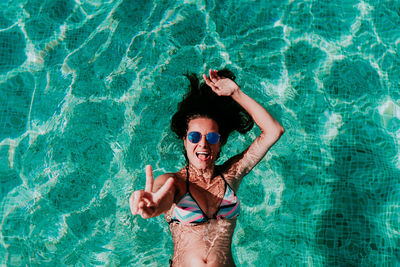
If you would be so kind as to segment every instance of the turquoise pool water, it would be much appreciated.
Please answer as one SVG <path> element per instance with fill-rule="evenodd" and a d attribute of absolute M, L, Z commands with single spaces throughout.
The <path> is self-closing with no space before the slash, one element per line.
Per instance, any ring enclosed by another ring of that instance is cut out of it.
<path fill-rule="evenodd" d="M 265 158 L 244 180 L 239 191 L 243 210 L 238 222 L 233 242 L 234 258 L 238 266 L 400 266 L 400 260 L 400 26 L 400 1 L 306 1 L 121 1 L 37 1 L 22 0 L 0 2 L 0 266 L 166 266 L 172 251 L 172 243 L 167 224 L 160 218 L 145 220 L 130 215 L 128 198 L 132 191 L 144 187 L 144 166 L 151 163 L 157 175 L 167 171 L 175 171 L 183 166 L 182 146 L 169 129 L 169 121 L 188 84 L 183 75 L 188 71 L 200 74 L 211 68 L 227 67 L 234 71 L 243 90 L 265 106 L 286 127 L 286 133 Z M 247 136 L 232 135 L 224 152 L 223 160 L 244 149 L 259 132 L 255 127 Z"/>

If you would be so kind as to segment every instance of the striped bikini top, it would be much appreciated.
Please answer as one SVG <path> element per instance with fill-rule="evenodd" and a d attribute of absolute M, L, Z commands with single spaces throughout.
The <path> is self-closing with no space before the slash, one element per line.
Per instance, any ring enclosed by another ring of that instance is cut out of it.
<path fill-rule="evenodd" d="M 189 190 L 189 172 L 187 167 L 186 189 L 187 189 L 186 194 L 182 197 L 176 205 L 173 211 L 171 219 L 168 223 L 174 222 L 178 222 L 184 224 L 194 224 L 206 222 L 210 219 L 234 219 L 239 215 L 240 211 L 240 202 L 238 198 L 235 193 L 229 185 L 224 178 L 222 174 L 221 175 L 225 183 L 225 191 L 224 196 L 215 215 L 211 218 L 207 217 L 207 215 L 203 212 L 198 204 L 192 195 Z"/>

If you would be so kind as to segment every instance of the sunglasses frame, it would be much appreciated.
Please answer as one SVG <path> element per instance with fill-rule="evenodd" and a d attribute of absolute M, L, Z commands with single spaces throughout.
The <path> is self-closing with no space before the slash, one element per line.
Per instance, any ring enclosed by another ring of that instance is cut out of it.
<path fill-rule="evenodd" d="M 195 144 L 199 143 L 203 135 L 200 132 L 196 131 L 190 131 L 192 132 L 188 132 L 187 137 L 187 138 L 191 143 Z M 219 133 L 215 132 L 210 132 L 206 134 L 206 140 L 209 144 L 213 145 L 218 143 L 220 141 L 220 137 L 221 137 Z M 188 136 L 192 133 L 196 133 L 199 134 L 199 138 L 196 143 L 191 140 L 192 138 Z M 216 134 L 218 136 L 218 140 L 214 143 L 212 143 L 208 140 L 212 138 L 211 136 L 209 139 L 209 134 Z"/>

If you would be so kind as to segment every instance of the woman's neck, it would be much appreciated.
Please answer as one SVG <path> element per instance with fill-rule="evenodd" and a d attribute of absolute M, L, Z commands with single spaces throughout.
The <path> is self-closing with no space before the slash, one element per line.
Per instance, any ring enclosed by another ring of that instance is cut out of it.
<path fill-rule="evenodd" d="M 198 180 L 205 183 L 210 183 L 215 176 L 215 166 L 213 165 L 212 167 L 204 169 L 198 169 L 189 163 L 188 168 L 189 175 L 197 180 Z"/>

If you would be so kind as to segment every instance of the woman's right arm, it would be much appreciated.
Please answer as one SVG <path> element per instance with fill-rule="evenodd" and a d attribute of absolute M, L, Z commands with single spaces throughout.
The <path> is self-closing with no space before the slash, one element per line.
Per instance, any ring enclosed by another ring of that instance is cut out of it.
<path fill-rule="evenodd" d="M 174 179 L 171 175 L 165 174 L 160 176 L 153 182 L 153 176 L 151 166 L 147 164 L 146 169 L 146 183 L 145 190 L 138 190 L 132 193 L 129 199 L 130 208 L 133 215 L 140 214 L 142 218 L 146 219 L 158 216 L 170 209 L 173 203 L 176 189 L 174 185 Z"/>

